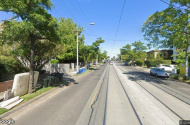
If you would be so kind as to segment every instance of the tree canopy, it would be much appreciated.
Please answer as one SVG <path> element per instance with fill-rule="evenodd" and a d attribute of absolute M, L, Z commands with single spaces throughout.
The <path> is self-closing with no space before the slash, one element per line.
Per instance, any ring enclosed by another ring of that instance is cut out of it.
<path fill-rule="evenodd" d="M 21 18 L 21 21 L 10 20 L 4 21 L 3 28 L 0 38 L 1 42 L 10 44 L 17 43 L 20 49 L 22 49 L 22 55 L 26 55 L 29 51 L 30 53 L 29 61 L 30 63 L 30 78 L 29 89 L 29 93 L 33 92 L 34 78 L 34 73 L 35 55 L 36 49 L 41 49 L 41 45 L 40 47 L 38 47 L 40 43 L 43 46 L 47 45 L 50 46 L 46 43 L 54 43 L 60 41 L 60 35 L 57 29 L 58 28 L 57 21 L 56 19 L 51 16 L 51 14 L 49 14 L 47 10 L 51 9 L 52 5 L 51 1 L 49 0 L 34 0 L 36 1 L 28 0 L 30 1 L 24 0 L 13 0 L 15 1 L 7 0 L 1 0 L 0 3 L 0 11 L 11 12 L 15 14 L 15 17 L 12 18 L 16 19 Z"/>
<path fill-rule="evenodd" d="M 159 46 L 164 47 L 175 46 L 175 47 L 183 49 L 184 48 L 186 52 L 186 77 L 188 77 L 188 51 L 187 53 L 188 48 L 190 45 L 190 23 L 189 25 L 190 17 L 190 1 L 188 0 L 170 0 L 170 2 L 169 7 L 162 11 L 154 13 L 154 14 L 150 16 L 144 24 L 142 30 L 144 34 L 145 39 L 149 41 L 154 46 L 152 47 Z"/>

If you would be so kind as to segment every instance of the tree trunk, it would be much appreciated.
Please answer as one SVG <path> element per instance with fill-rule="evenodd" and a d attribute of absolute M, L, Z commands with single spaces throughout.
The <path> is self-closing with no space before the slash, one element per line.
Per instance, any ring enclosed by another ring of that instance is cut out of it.
<path fill-rule="evenodd" d="M 34 54 L 35 40 L 34 42 L 33 38 L 31 38 L 31 53 L 30 57 L 31 55 L 30 64 L 30 75 L 29 84 L 28 93 L 32 93 L 34 88 L 33 89 L 34 85 Z"/>
<path fill-rule="evenodd" d="M 186 49 L 186 67 L 185 74 L 185 78 L 188 79 L 188 72 L 189 68 L 188 59 L 188 46 Z"/>
<path fill-rule="evenodd" d="M 92 67 L 93 65 L 94 59 L 92 57 Z"/>

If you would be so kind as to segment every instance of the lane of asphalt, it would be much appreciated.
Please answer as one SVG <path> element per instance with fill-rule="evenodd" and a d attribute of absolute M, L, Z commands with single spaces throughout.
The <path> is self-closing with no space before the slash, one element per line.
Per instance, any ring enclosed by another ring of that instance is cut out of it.
<path fill-rule="evenodd" d="M 158 85 L 168 87 L 175 90 L 179 91 L 179 92 L 184 94 L 185 95 L 189 98 L 190 96 L 190 85 L 186 83 L 180 82 L 174 80 L 162 78 L 156 78 L 155 76 L 151 76 L 149 72 L 145 72 L 137 68 L 130 66 L 121 66 L 124 67 L 126 69 L 130 70 L 130 74 L 132 75 L 136 75 L 137 78 L 143 80 L 145 80 L 145 78 L 148 78 L 149 82 L 152 82 L 158 84 Z"/>
<path fill-rule="evenodd" d="M 143 80 L 144 81 L 145 81 L 154 86 L 171 95 L 186 103 L 190 105 L 190 96 L 184 93 L 181 92 L 183 91 L 178 91 L 177 89 L 173 89 L 173 88 L 169 86 L 171 85 L 164 82 L 160 80 L 164 79 L 162 78 L 157 78 L 153 76 L 152 76 L 148 73 L 149 74 L 144 73 L 146 72 L 140 71 L 134 67 L 132 67 L 136 69 L 130 69 L 129 67 L 125 67 L 121 66 L 128 71 L 130 71 L 125 73 L 132 76 L 135 76 L 135 79 L 139 81 Z M 178 86 L 181 85 L 188 85 L 186 84 L 181 83 L 183 84 L 178 84 Z M 168 81 L 171 79 L 167 79 Z"/>
<path fill-rule="evenodd" d="M 167 108 L 174 114 L 180 118 L 181 120 L 186 119 L 184 120 L 190 119 L 190 105 L 187 104 L 170 95 L 150 84 L 149 83 L 148 81 L 144 80 L 140 80 L 137 78 L 136 78 L 135 74 L 133 75 L 129 73 L 126 72 L 131 72 L 126 70 L 125 70 L 128 77 L 129 78 L 134 81 L 141 87 L 139 88 L 143 88 L 145 90 L 155 98 Z"/>
<path fill-rule="evenodd" d="M 61 89 L 60 89 L 56 92 L 50 94 L 41 99 L 36 101 L 37 102 L 32 103 L 26 107 L 10 115 L 5 118 L 6 119 L 13 118 L 11 119 L 15 120 L 15 125 L 53 125 L 51 124 L 59 125 L 73 125 L 75 124 L 83 109 L 85 105 L 97 84 L 102 74 L 105 69 L 106 65 L 100 67 L 95 71 L 88 74 L 82 78 L 76 81 L 75 82 L 75 83 L 68 87 Z"/>
<path fill-rule="evenodd" d="M 116 71 L 126 91 L 127 92 L 134 107 L 143 125 L 154 125 L 152 124 L 159 125 L 177 125 L 179 122 L 179 118 L 174 115 L 168 110 L 164 107 L 165 108 L 161 108 L 160 105 L 161 103 L 157 101 L 154 97 L 152 100 L 150 93 L 148 93 L 145 91 L 143 91 L 142 87 L 138 87 L 140 86 L 135 82 L 135 79 L 131 79 L 131 76 L 124 74 L 124 72 L 117 66 L 115 66 Z"/>

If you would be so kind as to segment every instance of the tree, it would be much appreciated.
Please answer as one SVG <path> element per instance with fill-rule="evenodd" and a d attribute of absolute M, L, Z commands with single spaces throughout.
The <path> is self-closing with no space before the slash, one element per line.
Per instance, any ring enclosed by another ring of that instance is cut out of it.
<path fill-rule="evenodd" d="M 136 52 L 143 51 L 147 49 L 146 46 L 143 45 L 145 44 L 140 41 L 134 41 L 136 42 L 132 43 L 132 46 L 134 46 L 134 51 Z"/>
<path fill-rule="evenodd" d="M 15 1 L 10 0 L 6 0 L 6 1 L 2 0 L 1 2 L 0 0 L 0 11 L 11 12 L 17 15 L 13 18 L 21 18 L 21 21 L 18 22 L 13 20 L 4 22 L 4 27 L 0 37 L 2 42 L 11 44 L 12 43 L 16 43 L 20 44 L 22 48 L 24 53 L 30 50 L 30 58 L 29 56 L 30 64 L 30 78 L 28 94 L 33 92 L 34 80 L 34 72 L 35 52 L 35 47 L 41 43 L 51 43 L 58 42 L 60 37 L 57 28 L 58 28 L 57 21 L 57 20 L 50 15 L 47 10 L 51 10 L 52 4 L 50 0 L 34 0 L 36 1 L 31 0 L 25 1 L 27 0 L 13 0 Z M 23 49 L 24 45 L 25 46 L 29 47 L 27 49 Z"/>
<path fill-rule="evenodd" d="M 189 15 L 190 4 L 189 0 L 170 0 L 170 4 L 169 7 L 164 10 L 160 12 L 157 12 L 150 16 L 144 24 L 142 30 L 144 34 L 145 39 L 155 46 L 168 47 L 171 45 L 173 45 L 178 48 L 184 48 L 186 53 L 186 73 L 185 75 L 187 79 L 188 75 L 188 48 L 190 45 L 190 26 L 189 22 L 190 14 Z"/>
<path fill-rule="evenodd" d="M 90 51 L 90 57 L 92 61 L 92 65 L 93 65 L 94 59 L 97 58 L 97 55 L 100 49 L 99 47 L 101 43 L 104 43 L 104 40 L 100 37 L 101 38 L 96 38 L 98 39 L 94 42 L 92 44 Z"/>
<path fill-rule="evenodd" d="M 145 44 L 140 41 L 134 41 L 136 42 L 132 43 L 132 46 L 134 46 L 134 50 L 133 48 L 134 52 L 134 60 L 139 59 L 143 60 L 142 59 L 144 60 L 147 56 L 146 52 L 144 51 L 148 48 L 147 47 L 143 45 Z"/>
<path fill-rule="evenodd" d="M 91 46 L 90 45 L 86 45 L 85 47 L 84 45 L 81 51 L 82 57 L 83 55 L 83 60 L 85 63 L 86 66 L 88 59 L 88 58 L 90 54 L 90 53 Z"/>
<path fill-rule="evenodd" d="M 126 61 L 130 61 L 134 59 L 134 52 L 131 48 L 131 46 L 132 45 L 128 44 L 124 46 L 120 49 L 120 51 L 122 59 Z M 125 56 L 124 57 L 124 55 L 125 55 Z"/>
<path fill-rule="evenodd" d="M 105 49 L 104 51 L 99 53 L 99 59 L 97 60 L 104 60 L 104 61 L 108 59 L 107 52 Z"/>

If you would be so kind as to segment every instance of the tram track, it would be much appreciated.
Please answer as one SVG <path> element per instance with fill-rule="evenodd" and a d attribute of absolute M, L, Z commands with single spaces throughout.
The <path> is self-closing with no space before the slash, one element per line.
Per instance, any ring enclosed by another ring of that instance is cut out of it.
<path fill-rule="evenodd" d="M 185 119 L 177 113 L 163 102 L 152 93 L 147 89 L 141 85 L 138 81 L 136 81 L 135 77 L 132 77 L 130 75 L 126 74 L 126 75 L 131 77 L 132 78 L 135 83 L 136 83 L 143 89 L 147 92 L 159 102 L 163 105 L 174 114 L 180 119 L 183 120 Z M 118 67 L 122 72 L 126 72 L 124 70 L 119 67 Z"/>
<path fill-rule="evenodd" d="M 123 85 L 123 84 L 120 79 L 114 67 L 113 67 L 115 72 L 120 84 L 121 85 L 124 92 L 126 96 L 129 101 L 132 108 L 135 114 L 136 118 L 137 118 L 140 125 L 143 125 L 141 120 L 132 102 L 128 94 Z"/>
<path fill-rule="evenodd" d="M 163 91 L 171 95 L 176 98 L 189 105 L 190 105 L 190 98 L 187 97 L 182 94 L 171 89 L 167 87 L 161 86 L 161 87 L 157 85 L 153 84 L 155 83 L 149 82 L 150 84 Z M 161 81 L 156 79 L 152 80 L 152 77 L 148 76 L 146 76 L 146 79 L 159 83 L 163 81 Z M 181 99 L 181 98 L 175 95 L 181 95 L 179 96 L 183 97 L 184 99 Z M 128 71 L 125 67 L 124 69 Z M 170 93 L 172 92 L 176 94 L 174 94 Z M 165 89 L 167 90 L 164 90 Z M 185 99 L 186 99 L 186 100 L 184 100 Z M 187 100 L 189 100 L 187 101 L 186 101 Z"/>

